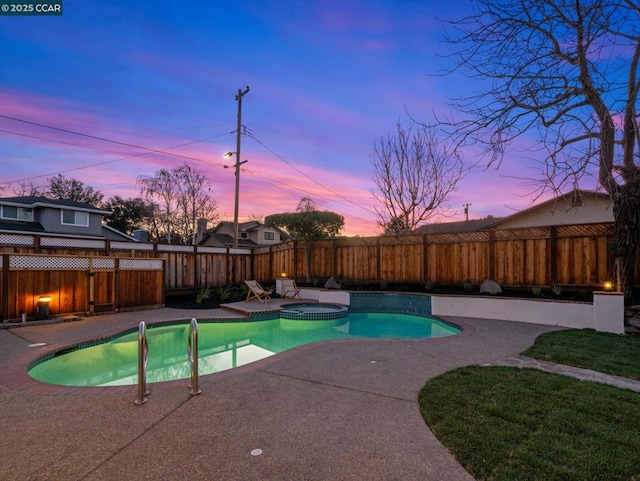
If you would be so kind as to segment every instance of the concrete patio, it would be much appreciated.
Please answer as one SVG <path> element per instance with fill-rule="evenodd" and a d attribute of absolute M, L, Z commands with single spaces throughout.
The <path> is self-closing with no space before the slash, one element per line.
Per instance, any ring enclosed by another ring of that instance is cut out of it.
<path fill-rule="evenodd" d="M 531 345 L 539 334 L 554 328 L 530 324 L 466 318 L 446 319 L 463 327 L 465 332 L 455 337 L 424 340 L 359 340 L 331 341 L 303 346 L 235 370 L 204 376 L 200 379 L 201 396 L 190 396 L 187 380 L 150 386 L 149 402 L 135 407 L 136 387 L 102 388 L 68 388 L 37 383 L 26 376 L 27 364 L 49 350 L 136 327 L 141 320 L 149 322 L 173 319 L 241 317 L 226 310 L 194 311 L 165 308 L 90 317 L 78 321 L 40 325 L 20 325 L 0 330 L 0 443 L 2 480 L 103 480 L 128 479 L 197 480 L 427 480 L 440 481 L 473 479 L 440 444 L 422 420 L 417 402 L 418 392 L 427 380 L 457 367 L 498 362 L 517 355 Z M 46 343 L 45 347 L 28 347 L 37 343 Z"/>

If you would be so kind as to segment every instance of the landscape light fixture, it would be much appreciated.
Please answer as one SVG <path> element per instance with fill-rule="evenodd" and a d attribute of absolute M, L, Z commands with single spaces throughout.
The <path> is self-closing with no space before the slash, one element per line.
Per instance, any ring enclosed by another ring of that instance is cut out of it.
<path fill-rule="evenodd" d="M 611 281 L 605 281 L 603 285 L 604 290 L 607 291 L 612 291 L 613 289 L 613 282 Z"/>
<path fill-rule="evenodd" d="M 43 295 L 44 296 L 39 296 L 37 304 L 36 319 L 39 320 L 47 320 L 49 317 L 49 304 L 51 300 L 51 296 Z"/>

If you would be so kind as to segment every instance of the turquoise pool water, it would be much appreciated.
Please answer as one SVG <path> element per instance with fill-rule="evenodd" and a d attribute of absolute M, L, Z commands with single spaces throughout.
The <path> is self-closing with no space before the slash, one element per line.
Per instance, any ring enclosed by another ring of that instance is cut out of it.
<path fill-rule="evenodd" d="M 455 335 L 461 332 L 459 328 L 432 318 L 405 314 L 375 313 L 350 313 L 345 318 L 323 321 L 307 321 L 283 319 L 249 322 L 198 322 L 199 374 L 203 375 L 222 371 L 244 365 L 304 344 L 333 339 L 362 338 L 431 338 Z M 137 383 L 137 330 L 96 345 L 66 352 L 34 365 L 28 372 L 31 377 L 47 383 L 76 386 L 101 386 L 132 385 Z M 147 378 L 148 383 L 190 378 L 190 372 L 186 352 L 189 323 L 152 327 L 147 328 L 149 351 Z"/>

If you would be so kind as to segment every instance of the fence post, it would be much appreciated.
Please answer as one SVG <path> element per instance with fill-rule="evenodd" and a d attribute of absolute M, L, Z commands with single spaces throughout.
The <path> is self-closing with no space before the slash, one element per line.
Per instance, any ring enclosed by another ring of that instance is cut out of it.
<path fill-rule="evenodd" d="M 338 241 L 335 237 L 332 241 L 332 270 L 331 268 L 332 277 L 337 278 L 338 278 L 337 267 L 337 256 L 338 256 L 337 252 L 338 248 L 337 243 L 338 245 Z"/>
<path fill-rule="evenodd" d="M 10 286 L 9 265 L 10 255 L 6 254 L 2 254 L 2 291 L 1 295 L 2 309 L 2 320 L 5 321 L 8 319 L 9 315 L 9 292 Z"/>
<path fill-rule="evenodd" d="M 427 279 L 428 273 L 428 242 L 427 233 L 422 236 L 423 251 L 422 255 L 423 255 L 422 271 L 421 280 L 422 283 L 425 283 L 429 280 Z"/>
<path fill-rule="evenodd" d="M 557 242 L 558 238 L 557 233 L 557 226 L 550 226 L 550 234 L 549 259 L 549 269 L 550 285 L 552 286 L 557 283 L 558 278 L 558 274 L 557 270 L 558 266 L 557 257 L 558 251 Z"/>
<path fill-rule="evenodd" d="M 114 289 L 113 300 L 114 304 L 113 307 L 116 312 L 119 312 L 120 306 L 120 262 L 120 258 L 115 258 L 114 273 Z M 162 275 L 163 280 L 162 284 L 164 290 L 164 268 L 163 271 L 163 277 Z M 163 300 L 164 300 L 164 295 L 162 296 Z M 163 268 L 164 266 L 164 260 L 163 262 Z"/>
<path fill-rule="evenodd" d="M 376 237 L 376 281 L 379 282 L 381 281 L 381 246 L 380 237 Z"/>
<path fill-rule="evenodd" d="M 489 246 L 489 266 L 488 279 L 495 280 L 495 233 L 492 229 L 489 232 L 488 248 Z"/>
<path fill-rule="evenodd" d="M 88 288 L 88 311 L 92 316 L 95 311 L 95 275 L 92 271 L 90 266 L 88 273 L 88 280 L 87 284 Z"/>

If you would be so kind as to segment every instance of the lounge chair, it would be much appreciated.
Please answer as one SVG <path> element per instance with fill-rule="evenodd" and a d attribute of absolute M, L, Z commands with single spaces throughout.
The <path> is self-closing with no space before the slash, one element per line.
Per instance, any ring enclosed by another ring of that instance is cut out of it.
<path fill-rule="evenodd" d="M 290 298 L 292 299 L 296 297 L 300 299 L 300 291 L 297 287 L 295 281 L 292 279 L 282 279 L 282 283 L 281 296 L 283 298 Z"/>
<path fill-rule="evenodd" d="M 245 280 L 245 284 L 248 286 L 249 290 L 245 302 L 255 299 L 261 302 L 267 302 L 271 300 L 270 294 L 272 293 L 272 289 L 268 290 L 263 289 L 260 285 L 256 280 Z"/>

